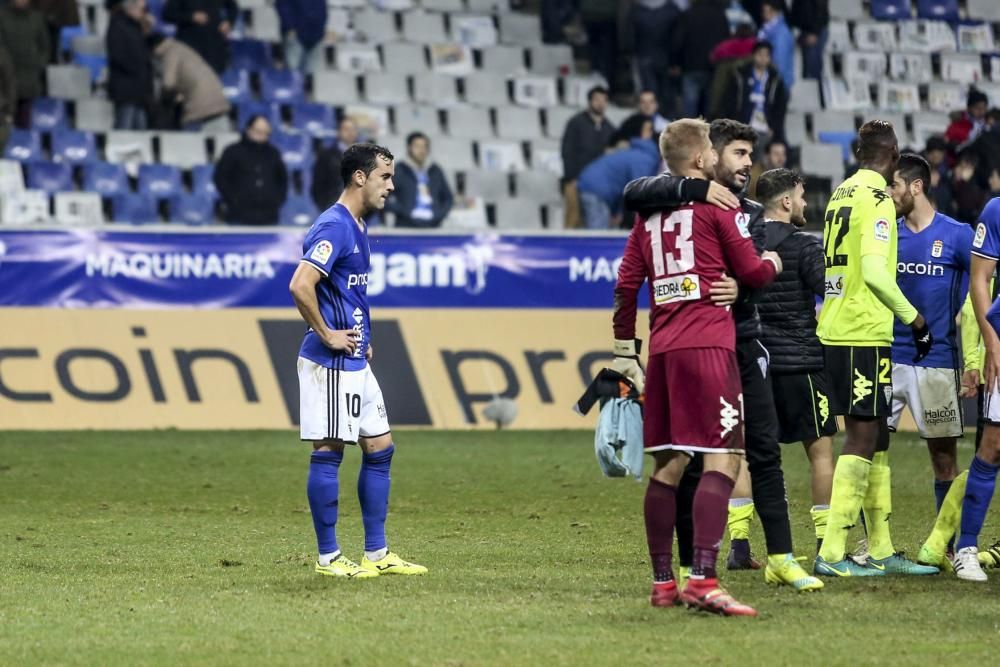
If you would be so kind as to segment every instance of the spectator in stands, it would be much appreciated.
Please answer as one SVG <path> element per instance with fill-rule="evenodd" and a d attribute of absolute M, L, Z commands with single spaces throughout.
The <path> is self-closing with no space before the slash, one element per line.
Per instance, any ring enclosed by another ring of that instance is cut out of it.
<path fill-rule="evenodd" d="M 781 140 L 776 139 L 767 143 L 764 150 L 762 158 L 755 161 L 751 169 L 751 178 L 749 191 L 751 198 L 756 197 L 756 186 L 757 180 L 762 173 L 774 169 L 785 168 L 788 162 L 787 155 L 787 145 Z"/>
<path fill-rule="evenodd" d="M 49 63 L 58 63 L 62 28 L 80 25 L 80 17 L 78 5 L 76 0 L 32 0 L 32 6 L 44 16 L 49 32 L 50 54 L 49 52 Z"/>
<path fill-rule="evenodd" d="M 967 97 L 967 107 L 965 112 L 951 123 L 945 132 L 945 140 L 952 145 L 960 148 L 974 140 L 985 127 L 988 104 L 988 99 L 986 95 L 975 87 L 971 87 Z"/>
<path fill-rule="evenodd" d="M 231 224 L 256 225 L 272 225 L 278 222 L 280 209 L 287 196 L 288 188 L 288 175 L 280 153 L 276 147 L 269 143 L 271 125 L 265 116 L 255 115 L 249 119 L 241 141 L 226 148 L 216 166 L 214 173 L 214 182 L 223 203 L 224 220 Z"/>
<path fill-rule="evenodd" d="M 424 228 L 439 227 L 451 210 L 453 203 L 453 194 L 446 180 L 443 170 L 436 164 L 428 161 L 430 144 L 427 136 L 419 132 L 413 132 L 407 138 L 407 159 L 397 161 L 394 179 L 395 190 L 386 202 L 385 209 L 395 214 L 395 227 L 415 227 Z"/>
<path fill-rule="evenodd" d="M 679 16 L 674 25 L 671 38 L 671 72 L 682 77 L 683 113 L 684 117 L 697 117 L 703 114 L 707 100 L 704 91 L 708 89 L 712 73 L 712 67 L 709 57 L 715 47 L 730 36 L 725 0 L 692 0 L 691 6 Z"/>
<path fill-rule="evenodd" d="M 616 90 L 616 69 L 618 61 L 618 0 L 587 0 L 581 3 L 580 13 L 586 30 L 589 56 L 591 70 L 598 72 L 604 77 L 612 91 Z"/>
<path fill-rule="evenodd" d="M 276 0 L 275 7 L 279 15 L 283 40 L 285 64 L 287 68 L 295 68 L 304 73 L 308 73 L 311 55 L 316 47 L 324 39 L 327 22 L 327 6 L 325 0 Z"/>
<path fill-rule="evenodd" d="M 123 0 L 114 7 L 109 23 L 106 39 L 109 72 L 108 93 L 115 106 L 115 128 L 126 130 L 146 130 L 149 126 L 148 111 L 153 101 L 154 87 L 152 57 L 145 35 L 150 25 L 147 18 L 145 0 Z"/>
<path fill-rule="evenodd" d="M 583 32 L 579 25 L 579 9 L 577 0 L 542 0 L 540 11 L 543 42 L 547 44 L 556 44 L 566 42 L 573 44 L 582 44 L 586 41 Z"/>
<path fill-rule="evenodd" d="M 670 122 L 660 114 L 656 94 L 650 90 L 644 90 L 639 94 L 637 111 L 625 119 L 612 138 L 612 144 L 620 147 L 627 147 L 630 141 L 641 136 L 645 122 L 649 121 L 653 123 L 653 132 L 656 137 Z M 622 142 L 625 146 L 619 146 Z"/>
<path fill-rule="evenodd" d="M 238 16 L 238 7 L 235 0 L 167 0 L 162 13 L 162 19 L 177 26 L 176 38 L 190 46 L 220 75 L 225 69 L 229 59 L 227 38 Z"/>
<path fill-rule="evenodd" d="M 17 104 L 15 114 L 15 124 L 22 128 L 28 128 L 30 123 L 32 99 L 43 95 L 43 75 L 49 56 L 49 44 L 48 29 L 41 13 L 29 7 L 30 0 L 11 0 L 6 6 L 0 7 L 0 44 L 6 48 L 15 72 L 17 83 Z"/>
<path fill-rule="evenodd" d="M 758 40 L 754 25 L 747 23 L 739 24 L 731 37 L 719 43 L 710 54 L 710 62 L 717 65 L 721 62 L 749 58 Z"/>
<path fill-rule="evenodd" d="M 794 37 L 786 22 L 784 15 L 785 4 L 783 0 L 764 0 L 762 7 L 763 24 L 758 34 L 759 39 L 769 42 L 772 47 L 772 59 L 786 86 L 789 91 L 794 83 Z"/>
<path fill-rule="evenodd" d="M 731 105 L 725 116 L 749 125 L 759 132 L 763 144 L 772 139 L 784 140 L 784 127 L 788 101 L 788 91 L 781 77 L 771 60 L 772 48 L 767 41 L 759 41 L 754 48 L 751 61 L 737 69 L 730 83 L 728 99 Z"/>
<path fill-rule="evenodd" d="M 733 36 L 717 45 L 710 55 L 710 61 L 715 67 L 712 78 L 706 110 L 707 118 L 723 118 L 730 108 L 730 83 L 737 69 L 748 61 L 757 42 L 756 29 L 750 22 L 738 25 Z"/>
<path fill-rule="evenodd" d="M 575 228 L 580 226 L 579 198 L 576 189 L 576 180 L 582 170 L 591 162 L 602 154 L 613 136 L 615 128 L 605 116 L 609 98 L 608 89 L 599 86 L 588 90 L 588 108 L 574 116 L 568 121 L 562 138 L 561 149 L 563 164 L 563 183 L 565 206 L 565 228 Z"/>
<path fill-rule="evenodd" d="M 987 182 L 992 173 L 994 168 L 1000 166 L 1000 109 L 992 109 L 986 114 L 983 128 L 975 139 L 969 144 L 969 148 L 976 153 L 979 159 L 977 175 L 981 181 Z"/>
<path fill-rule="evenodd" d="M 671 29 L 680 12 L 673 0 L 634 0 L 631 12 L 631 33 L 634 56 L 634 66 L 641 90 L 652 91 L 658 104 L 669 110 L 671 109 L 672 98 L 669 73 L 670 59 L 669 43 L 663 36 L 671 34 Z"/>
<path fill-rule="evenodd" d="M 955 201 L 955 213 L 958 220 L 971 224 L 975 222 L 987 200 L 988 192 L 988 182 L 977 177 L 977 168 L 979 164 L 979 157 L 973 150 L 965 150 L 959 154 L 953 174 L 953 189 Z"/>
<path fill-rule="evenodd" d="M 941 135 L 935 135 L 928 138 L 926 143 L 924 155 L 931 168 L 931 181 L 927 191 L 929 198 L 934 202 L 937 209 L 947 215 L 954 216 L 954 196 L 952 182 L 952 173 L 947 160 L 948 144 Z"/>
<path fill-rule="evenodd" d="M 586 229 L 600 229 L 617 228 L 621 226 L 622 194 L 626 184 L 637 178 L 656 175 L 660 164 L 660 156 L 651 121 L 644 121 L 640 138 L 633 139 L 629 148 L 608 153 L 589 164 L 580 175 L 578 181 L 579 198 Z"/>
<path fill-rule="evenodd" d="M 1000 197 L 1000 167 L 995 166 L 990 173 L 989 181 L 989 188 L 990 192 L 988 199 Z"/>
<path fill-rule="evenodd" d="M 12 63 L 6 48 L 0 43 L 0 155 L 2 155 L 13 124 L 17 103 L 17 96 L 16 77 Z"/>
<path fill-rule="evenodd" d="M 331 145 L 322 149 L 317 153 L 313 168 L 313 175 L 310 193 L 312 198 L 318 209 L 322 211 L 330 207 L 336 202 L 343 190 L 344 186 L 341 174 L 342 153 L 350 146 L 358 142 L 358 130 L 355 122 L 350 116 L 345 116 L 340 119 L 336 141 Z"/>
<path fill-rule="evenodd" d="M 791 7 L 788 17 L 789 23 L 799 30 L 799 44 L 801 48 L 803 60 L 803 77 L 809 79 L 821 79 L 823 66 L 823 54 L 828 37 L 828 29 L 830 17 L 829 10 L 829 0 L 791 0 Z"/>
<path fill-rule="evenodd" d="M 228 113 L 230 109 L 230 104 L 225 96 L 221 82 L 213 69 L 203 60 L 199 54 L 187 45 L 172 38 L 165 38 L 161 35 L 155 35 L 151 40 L 153 53 L 160 66 L 162 90 L 164 95 L 180 104 L 181 108 L 181 124 L 184 129 L 197 132 L 205 122 Z"/>

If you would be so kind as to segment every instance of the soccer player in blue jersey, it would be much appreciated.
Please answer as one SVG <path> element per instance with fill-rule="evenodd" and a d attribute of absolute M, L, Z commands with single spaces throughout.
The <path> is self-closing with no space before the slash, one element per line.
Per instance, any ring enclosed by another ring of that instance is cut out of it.
<path fill-rule="evenodd" d="M 306 235 L 303 245 L 303 256 L 289 287 L 301 315 L 309 327 L 301 346 L 297 364 L 300 389 L 300 438 L 313 444 L 307 487 L 308 497 L 320 555 L 314 569 L 322 575 L 364 579 L 386 574 L 426 574 L 427 568 L 405 561 L 387 549 L 385 530 L 390 484 L 390 466 L 394 448 L 381 389 L 368 362 L 372 356 L 367 288 L 370 254 L 365 216 L 382 209 L 393 190 L 394 157 L 387 149 L 373 144 L 354 144 L 343 153 L 341 173 L 346 188 L 337 202 L 319 216 Z M 338 472 L 347 444 L 361 445 L 362 461 L 357 487 L 365 533 L 365 551 L 360 565 L 346 557 L 339 548 L 336 536 L 339 488 Z"/>
<path fill-rule="evenodd" d="M 889 187 L 898 218 L 897 282 L 905 297 L 924 315 L 936 344 L 922 360 L 914 361 L 917 355 L 911 331 L 899 321 L 895 322 L 892 349 L 892 406 L 888 425 L 891 432 L 896 430 L 904 407 L 908 407 L 915 421 L 919 435 L 926 440 L 935 477 L 934 488 L 938 512 L 957 474 L 957 438 L 963 434 L 961 396 L 975 394 L 978 378 L 977 362 L 978 330 L 974 322 L 968 321 L 963 329 L 963 339 L 972 338 L 971 346 L 966 342 L 964 363 L 957 335 L 957 318 L 967 297 L 973 232 L 970 226 L 956 221 L 936 211 L 926 193 L 930 180 L 930 166 L 923 157 L 910 153 L 901 155 L 893 180 Z M 923 563 L 938 566 L 944 565 L 944 553 L 927 560 L 928 554 L 922 554 Z"/>

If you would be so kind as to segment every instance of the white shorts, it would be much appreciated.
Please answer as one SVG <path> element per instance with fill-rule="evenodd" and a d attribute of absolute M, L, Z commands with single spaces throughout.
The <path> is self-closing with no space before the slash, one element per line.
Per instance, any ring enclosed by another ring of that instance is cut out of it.
<path fill-rule="evenodd" d="M 924 439 L 958 437 L 963 434 L 963 418 L 959 393 L 959 375 L 954 369 L 920 367 L 904 364 L 892 363 L 892 404 L 888 423 L 890 430 L 895 431 L 899 423 L 904 405 L 908 407 L 915 421 L 919 435 Z"/>
<path fill-rule="evenodd" d="M 369 365 L 359 371 L 349 371 L 329 369 L 299 356 L 297 364 L 300 394 L 300 436 L 302 440 L 314 441 L 334 439 L 356 444 L 359 437 L 368 438 L 384 435 L 390 431 L 383 396 L 379 385 Z"/>
<path fill-rule="evenodd" d="M 995 389 L 989 392 L 984 391 L 983 402 L 983 413 L 980 417 L 993 426 L 1000 426 L 1000 389 Z"/>

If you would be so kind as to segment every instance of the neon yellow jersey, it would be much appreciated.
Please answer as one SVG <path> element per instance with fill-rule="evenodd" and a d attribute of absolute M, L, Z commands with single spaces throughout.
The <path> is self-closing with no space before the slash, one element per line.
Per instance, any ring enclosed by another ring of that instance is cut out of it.
<path fill-rule="evenodd" d="M 818 322 L 817 333 L 823 344 L 841 346 L 890 346 L 893 339 L 893 314 L 866 285 L 862 272 L 861 257 L 873 254 L 885 258 L 888 271 L 895 282 L 897 255 L 897 233 L 894 204 L 886 191 L 886 181 L 879 173 L 863 168 L 841 184 L 832 194 L 825 213 L 824 246 L 826 261 L 826 279 L 825 298 Z"/>

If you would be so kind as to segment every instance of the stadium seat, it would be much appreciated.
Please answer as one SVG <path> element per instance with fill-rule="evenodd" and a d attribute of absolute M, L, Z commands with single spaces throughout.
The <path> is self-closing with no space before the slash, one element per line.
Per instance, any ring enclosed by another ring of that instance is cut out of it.
<path fill-rule="evenodd" d="M 477 13 L 493 13 L 493 14 L 510 11 L 510 0 L 467 0 L 467 7 L 470 12 Z"/>
<path fill-rule="evenodd" d="M 309 196 L 301 195 L 289 196 L 280 210 L 279 219 L 281 225 L 292 226 L 299 226 L 303 227 L 311 225 L 315 220 L 319 213 L 315 205 Z"/>
<path fill-rule="evenodd" d="M 259 71 L 271 69 L 273 65 L 270 46 L 264 42 L 251 39 L 234 40 L 229 41 L 230 55 L 230 67 L 239 70 Z"/>
<path fill-rule="evenodd" d="M 302 75 L 298 71 L 285 69 L 281 70 L 268 69 L 260 72 L 261 95 L 263 100 L 289 104 L 302 98 L 304 92 Z"/>
<path fill-rule="evenodd" d="M 96 161 L 98 157 L 95 138 L 92 133 L 78 130 L 60 129 L 52 133 L 52 159 L 57 162 L 65 162 L 69 164 L 84 164 Z"/>
<path fill-rule="evenodd" d="M 817 132 L 817 138 L 820 143 L 827 144 L 834 144 L 840 146 L 842 153 L 842 162 L 846 163 L 850 161 L 852 156 L 852 144 L 857 136 L 855 132 L 822 131 L 824 132 Z"/>
<path fill-rule="evenodd" d="M 95 132 L 102 132 L 112 129 L 114 116 L 113 105 L 109 100 L 95 98 L 76 100 L 74 104 L 75 110 L 75 125 L 77 129 Z"/>
<path fill-rule="evenodd" d="M 73 39 L 80 36 L 88 36 L 89 34 L 85 26 L 79 25 L 74 26 L 66 26 L 61 28 L 59 37 L 60 43 L 59 48 L 60 54 L 71 53 Z"/>
<path fill-rule="evenodd" d="M 413 80 L 414 100 L 418 103 L 444 107 L 454 106 L 458 101 L 458 97 L 455 77 L 447 74 L 432 72 L 422 72 L 414 75 Z"/>
<path fill-rule="evenodd" d="M 794 82 L 792 87 L 788 107 L 788 111 L 817 111 L 822 108 L 820 95 L 819 84 L 815 79 L 801 79 Z"/>
<path fill-rule="evenodd" d="M 495 46 L 481 50 L 482 71 L 491 72 L 509 76 L 525 71 L 524 48 L 511 46 Z"/>
<path fill-rule="evenodd" d="M 105 158 L 108 162 L 117 162 L 129 164 L 148 163 L 154 162 L 152 146 L 152 133 L 144 131 L 134 131 L 114 130 L 107 133 L 104 146 Z"/>
<path fill-rule="evenodd" d="M 422 0 L 421 5 L 425 10 L 444 12 L 456 12 L 464 10 L 465 6 L 462 0 Z"/>
<path fill-rule="evenodd" d="M 830 0 L 829 9 L 829 15 L 844 20 L 855 20 L 868 18 L 863 6 L 861 0 Z"/>
<path fill-rule="evenodd" d="M 498 137 L 519 140 L 529 140 L 543 137 L 540 113 L 538 109 L 534 108 L 508 107 L 501 107 L 496 109 L 496 124 Z"/>
<path fill-rule="evenodd" d="M 495 206 L 496 216 L 496 227 L 502 229 L 543 229 L 541 208 L 537 202 L 520 198 L 511 198 L 501 202 L 497 202 Z"/>
<path fill-rule="evenodd" d="M 488 202 L 504 201 L 510 198 L 509 174 L 505 172 L 492 171 L 479 169 L 470 169 L 464 173 L 464 195 L 481 197 Z"/>
<path fill-rule="evenodd" d="M 85 68 L 89 72 L 92 84 L 97 84 L 104 79 L 107 71 L 108 63 L 107 56 L 96 54 L 74 53 L 72 57 L 72 61 L 74 65 Z"/>
<path fill-rule="evenodd" d="M 43 159 L 40 135 L 38 132 L 30 130 L 14 129 L 9 136 L 4 151 L 4 157 L 21 162 L 37 161 Z"/>
<path fill-rule="evenodd" d="M 955 22 L 959 20 L 959 5 L 958 0 L 917 0 L 917 14 L 919 18 L 942 21 Z"/>
<path fill-rule="evenodd" d="M 413 132 L 421 131 L 431 136 L 439 134 L 441 130 L 438 108 L 431 106 L 403 104 L 394 106 L 394 126 L 396 134 L 405 136 Z"/>
<path fill-rule="evenodd" d="M 66 108 L 64 100 L 49 98 L 37 98 L 32 101 L 31 110 L 31 128 L 43 132 L 48 132 L 58 128 L 67 127 Z"/>
<path fill-rule="evenodd" d="M 970 19 L 978 19 L 996 22 L 1000 22 L 1000 4 L 993 0 L 967 0 L 967 11 Z"/>
<path fill-rule="evenodd" d="M 246 7 L 250 18 L 250 27 L 248 34 L 259 40 L 266 42 L 280 42 L 282 38 L 278 13 L 272 5 L 268 4 L 261 4 L 260 6 L 252 7 Z"/>
<path fill-rule="evenodd" d="M 312 139 L 310 135 L 303 133 L 288 133 L 280 131 L 274 131 L 271 137 L 271 142 L 280 152 L 286 167 L 290 170 L 300 170 L 305 168 L 312 162 Z"/>
<path fill-rule="evenodd" d="M 386 71 L 407 74 L 414 74 L 428 70 L 425 45 L 397 42 L 382 44 L 380 48 L 382 53 L 382 62 Z"/>
<path fill-rule="evenodd" d="M 786 116 L 785 127 L 785 138 L 789 145 L 793 146 L 797 146 L 808 140 L 806 126 L 806 117 L 804 112 L 788 112 Z"/>
<path fill-rule="evenodd" d="M 221 79 L 224 94 L 231 104 L 237 104 L 250 101 L 253 99 L 248 70 L 239 70 L 230 68 L 223 72 Z"/>
<path fill-rule="evenodd" d="M 801 146 L 800 163 L 809 167 L 805 170 L 812 175 L 830 178 L 833 184 L 841 182 L 844 177 L 843 152 L 842 147 L 834 144 L 812 143 L 806 143 Z"/>
<path fill-rule="evenodd" d="M 457 107 L 447 111 L 447 126 L 449 136 L 462 138 L 475 139 L 493 135 L 492 126 L 489 110 L 470 107 Z"/>
<path fill-rule="evenodd" d="M 542 204 L 558 204 L 563 200 L 559 177 L 550 171 L 537 169 L 516 173 L 517 194 L 518 198 L 536 202 Z"/>
<path fill-rule="evenodd" d="M 464 77 L 463 84 L 465 103 L 481 106 L 504 106 L 510 104 L 510 97 L 507 79 L 505 75 L 495 73 L 477 72 Z"/>
<path fill-rule="evenodd" d="M 336 130 L 336 122 L 333 110 L 329 105 L 316 103 L 298 102 L 291 107 L 292 128 L 293 127 L 314 137 L 321 137 L 332 136 Z"/>
<path fill-rule="evenodd" d="M 449 42 L 445 28 L 444 16 L 441 14 L 415 10 L 403 13 L 403 39 L 409 42 L 431 44 Z"/>
<path fill-rule="evenodd" d="M 45 224 L 50 221 L 50 200 L 48 194 L 42 191 L 30 189 L 6 194 L 0 201 L 0 217 L 5 225 L 18 225 Z"/>
<path fill-rule="evenodd" d="M 315 102 L 336 105 L 350 104 L 359 101 L 357 77 L 354 73 L 334 71 L 317 71 L 312 74 L 312 97 Z"/>
<path fill-rule="evenodd" d="M 214 171 L 214 164 L 209 163 L 196 166 L 191 169 L 192 181 L 192 194 L 208 196 L 214 201 L 218 199 L 219 195 L 213 179 Z"/>
<path fill-rule="evenodd" d="M 822 132 L 832 132 L 853 133 L 856 128 L 855 118 L 853 112 L 827 110 L 814 112 L 812 115 L 814 135 L 818 135 Z"/>
<path fill-rule="evenodd" d="M 153 198 L 145 194 L 137 193 L 122 193 L 112 197 L 112 220 L 117 223 L 138 224 L 150 224 L 159 222 L 159 215 L 156 202 Z"/>
<path fill-rule="evenodd" d="M 505 12 L 498 15 L 499 23 L 500 40 L 503 44 L 526 45 L 541 44 L 541 23 L 537 15 L 515 12 Z"/>
<path fill-rule="evenodd" d="M 182 191 L 181 171 L 175 166 L 161 164 L 144 164 L 139 166 L 138 179 L 138 192 L 158 200 L 167 199 Z"/>
<path fill-rule="evenodd" d="M 911 8 L 909 0 L 871 0 L 871 17 L 880 20 L 899 20 L 911 18 Z M 837 15 L 837 18 L 850 18 L 843 16 Z M 831 5 L 831 17 L 833 8 Z"/>
<path fill-rule="evenodd" d="M 53 222 L 64 225 L 97 225 L 104 222 L 104 216 L 101 198 L 96 192 L 58 192 L 53 195 L 54 209 Z"/>
<path fill-rule="evenodd" d="M 571 107 L 559 106 L 554 106 L 544 110 L 545 116 L 546 136 L 555 139 L 561 139 L 565 131 L 566 126 L 570 119 L 577 114 L 579 110 Z"/>
<path fill-rule="evenodd" d="M 435 161 L 447 170 L 455 171 L 473 169 L 476 165 L 473 157 L 472 144 L 469 139 L 460 137 L 442 137 L 435 138 L 433 148 Z"/>
<path fill-rule="evenodd" d="M 76 65 L 49 65 L 46 69 L 47 92 L 50 97 L 65 99 L 73 99 L 86 98 L 91 95 L 91 73 L 87 68 Z"/>
<path fill-rule="evenodd" d="M 214 220 L 214 205 L 215 201 L 210 195 L 201 194 L 178 193 L 169 199 L 168 204 L 169 218 L 170 222 L 178 222 L 191 225 L 202 225 L 211 224 Z"/>
<path fill-rule="evenodd" d="M 529 69 L 532 73 L 553 76 L 565 75 L 573 72 L 575 68 L 572 48 L 568 45 L 535 44 L 530 47 L 529 54 L 531 64 Z"/>
<path fill-rule="evenodd" d="M 384 69 L 376 46 L 365 44 L 339 43 L 336 47 L 334 60 L 336 69 L 342 72 L 348 72 L 356 74 L 371 71 L 380 71 Z"/>
<path fill-rule="evenodd" d="M 206 162 L 208 158 L 205 143 L 205 136 L 199 132 L 163 132 L 159 134 L 160 162 L 178 167 L 182 169 L 188 169 Z"/>
<path fill-rule="evenodd" d="M 237 106 L 237 128 L 241 131 L 245 129 L 246 125 L 250 118 L 257 115 L 261 115 L 268 119 L 274 129 L 281 125 L 281 116 L 279 104 L 271 102 L 260 102 L 252 101 L 242 103 Z"/>
<path fill-rule="evenodd" d="M 130 191 L 127 175 L 123 165 L 103 162 L 94 162 L 84 166 L 83 173 L 83 190 L 94 192 L 105 198 L 110 198 Z"/>
<path fill-rule="evenodd" d="M 374 9 L 367 9 L 354 12 L 352 16 L 352 22 L 354 30 L 359 33 L 360 41 L 371 43 L 377 43 L 395 41 L 398 36 L 394 14 L 390 12 L 379 11 Z"/>
<path fill-rule="evenodd" d="M 68 163 L 34 162 L 26 165 L 28 173 L 27 184 L 29 189 L 39 190 L 50 193 L 75 190 L 72 175 L 72 168 Z"/>
<path fill-rule="evenodd" d="M 21 192 L 25 189 L 23 169 L 20 163 L 12 160 L 0 159 L 0 199 L 5 195 Z"/>
<path fill-rule="evenodd" d="M 363 80 L 366 100 L 370 103 L 380 105 L 389 105 L 410 102 L 408 78 L 405 74 L 393 72 L 373 72 L 364 75 Z"/>

